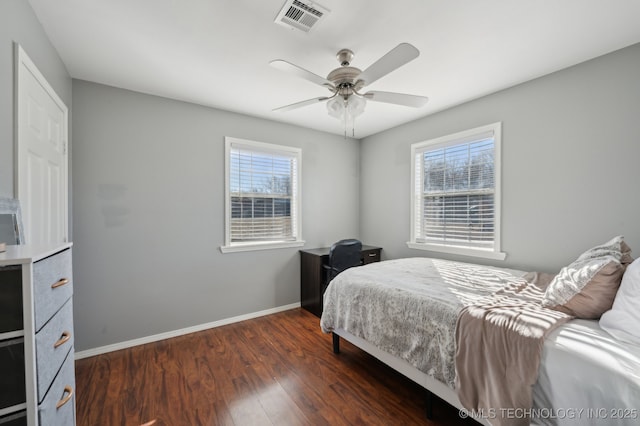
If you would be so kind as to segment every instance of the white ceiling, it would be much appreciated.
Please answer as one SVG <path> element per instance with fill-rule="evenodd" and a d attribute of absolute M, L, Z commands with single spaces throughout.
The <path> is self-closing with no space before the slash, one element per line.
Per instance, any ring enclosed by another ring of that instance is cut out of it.
<path fill-rule="evenodd" d="M 372 84 L 366 89 L 398 92 L 427 96 L 431 99 L 426 106 L 418 109 L 375 102 L 368 103 L 364 114 L 356 120 L 355 137 L 361 138 L 464 102 L 640 42 L 640 0 L 322 0 L 318 3 L 331 11 L 309 34 L 273 23 L 285 0 L 30 0 L 32 6 L 72 77 L 118 87 L 341 134 L 345 131 L 340 122 L 327 114 L 323 103 L 288 112 L 272 112 L 273 108 L 328 94 L 327 89 L 270 67 L 269 60 L 284 59 L 323 77 L 339 65 L 334 56 L 342 47 L 355 51 L 353 66 L 364 69 L 401 42 L 411 43 L 422 52 L 418 58 Z"/>

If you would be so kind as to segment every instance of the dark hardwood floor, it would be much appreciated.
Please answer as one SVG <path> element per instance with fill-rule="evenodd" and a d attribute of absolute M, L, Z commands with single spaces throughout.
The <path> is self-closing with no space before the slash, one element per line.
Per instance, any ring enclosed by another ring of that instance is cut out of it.
<path fill-rule="evenodd" d="M 318 318 L 302 309 L 288 311 L 158 342 L 76 361 L 77 399 L 77 422 L 78 426 L 121 425 L 264 425 L 475 425 L 474 421 L 460 419 L 457 410 L 439 399 L 434 399 L 432 421 L 425 418 L 424 391 L 420 387 L 342 339 L 340 355 L 332 354 L 331 336 L 320 331 Z"/>

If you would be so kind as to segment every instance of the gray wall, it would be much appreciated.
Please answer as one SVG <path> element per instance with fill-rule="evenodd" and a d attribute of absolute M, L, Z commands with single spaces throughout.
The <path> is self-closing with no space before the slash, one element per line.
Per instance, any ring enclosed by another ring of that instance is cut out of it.
<path fill-rule="evenodd" d="M 552 272 L 572 261 L 583 251 L 616 235 L 624 235 L 636 255 L 640 257 L 640 200 L 637 189 L 640 178 L 640 43 L 630 47 L 367 138 L 361 141 L 361 238 L 368 243 L 383 246 L 386 258 L 432 256 Z M 407 248 L 405 243 L 409 238 L 410 144 L 497 121 L 503 122 L 502 157 L 502 248 L 508 254 L 504 262 L 491 262 L 468 257 L 447 256 Z"/>
<path fill-rule="evenodd" d="M 289 249 L 223 254 L 218 250 L 223 241 L 223 137 L 231 136 L 303 148 L 303 235 L 309 247 L 323 246 L 343 237 L 360 237 L 365 243 L 383 246 L 386 259 L 431 254 L 406 248 L 409 231 L 409 144 L 500 120 L 503 124 L 503 173 L 502 244 L 509 257 L 503 263 L 460 257 L 456 259 L 553 272 L 569 262 L 583 250 L 621 233 L 640 257 L 640 228 L 637 224 L 640 202 L 635 186 L 640 179 L 640 78 L 640 44 L 370 137 L 360 142 L 288 125 L 80 81 L 72 81 L 26 0 L 0 0 L 0 195 L 13 196 L 13 40 L 21 44 L 69 108 L 73 107 L 72 133 L 75 140 L 72 163 L 76 349 L 83 350 L 299 302 L 299 263 L 297 249 Z"/>
<path fill-rule="evenodd" d="M 75 110 L 73 125 L 75 143 L 73 173 L 74 201 L 74 257 L 76 350 L 83 350 L 300 302 L 298 248 L 222 254 L 218 249 L 224 240 L 224 135 L 302 148 L 302 226 L 306 247 L 325 246 L 340 238 L 358 236 L 359 141 L 297 127 L 82 81 L 74 80 L 73 99 Z"/>
<path fill-rule="evenodd" d="M 72 81 L 65 67 L 57 53 L 49 41 L 35 14 L 26 0 L 0 0 L 0 196 L 14 197 L 14 191 L 14 107 L 14 52 L 13 41 L 19 43 L 67 106 L 71 113 L 72 89 Z"/>

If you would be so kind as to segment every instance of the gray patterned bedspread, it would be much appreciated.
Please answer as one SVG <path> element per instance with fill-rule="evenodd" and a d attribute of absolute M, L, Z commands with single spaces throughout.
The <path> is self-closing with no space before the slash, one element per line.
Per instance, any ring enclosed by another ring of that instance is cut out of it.
<path fill-rule="evenodd" d="M 461 309 L 481 297 L 491 294 L 526 273 L 521 271 L 427 258 L 407 258 L 380 262 L 349 269 L 338 275 L 329 285 L 324 295 L 324 306 L 321 321 L 321 329 L 327 333 L 335 329 L 343 329 L 369 342 L 385 352 L 405 360 L 419 370 L 455 389 L 455 333 L 456 321 Z"/>

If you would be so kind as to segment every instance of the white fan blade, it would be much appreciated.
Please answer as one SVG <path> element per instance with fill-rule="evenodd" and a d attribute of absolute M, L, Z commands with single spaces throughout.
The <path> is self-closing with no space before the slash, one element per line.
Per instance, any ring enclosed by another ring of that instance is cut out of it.
<path fill-rule="evenodd" d="M 379 59 L 360 74 L 356 80 L 360 80 L 364 81 L 365 85 L 369 85 L 378 79 L 388 74 L 419 56 L 419 50 L 410 44 L 406 43 L 401 43 Z"/>
<path fill-rule="evenodd" d="M 294 74 L 302 78 L 322 86 L 334 87 L 333 83 L 325 78 L 304 69 L 298 66 L 283 60 L 272 60 L 269 64 L 273 67 L 282 71 Z"/>
<path fill-rule="evenodd" d="M 389 103 L 419 108 L 425 105 L 428 101 L 427 97 L 405 94 L 392 92 L 376 91 L 369 91 L 362 96 L 372 101 Z"/>
<path fill-rule="evenodd" d="M 329 99 L 329 97 L 318 97 L 320 98 L 315 98 L 299 102 L 281 107 L 272 110 L 272 111 L 276 111 L 283 112 L 292 110 L 309 105 L 315 104 L 316 103 L 325 101 Z"/>

